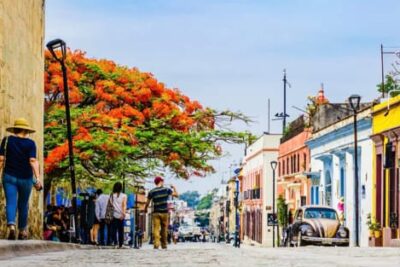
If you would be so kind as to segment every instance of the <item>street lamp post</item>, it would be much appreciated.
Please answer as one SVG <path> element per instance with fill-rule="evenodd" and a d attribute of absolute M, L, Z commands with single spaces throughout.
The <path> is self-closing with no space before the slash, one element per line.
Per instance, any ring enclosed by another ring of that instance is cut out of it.
<path fill-rule="evenodd" d="M 230 243 L 230 211 L 230 207 L 231 201 L 230 203 L 229 188 L 229 183 L 226 188 L 226 193 L 227 197 L 226 204 L 226 219 L 227 217 L 226 226 L 226 243 Z"/>
<path fill-rule="evenodd" d="M 236 177 L 235 182 L 235 193 L 234 191 L 235 203 L 235 237 L 234 246 L 238 248 L 240 248 L 240 239 L 239 235 L 240 227 L 240 221 L 238 209 L 239 207 L 239 177 L 240 169 L 236 169 L 238 170 L 235 170 Z"/>
<path fill-rule="evenodd" d="M 275 223 L 276 217 L 275 200 L 275 190 L 276 192 L 275 185 L 275 171 L 278 163 L 276 162 L 278 161 L 271 161 L 270 163 L 273 173 L 273 183 L 272 188 L 273 186 L 272 195 L 273 199 L 272 202 L 273 216 L 274 220 L 273 229 L 273 247 L 275 247 Z"/>
<path fill-rule="evenodd" d="M 357 124 L 357 113 L 359 109 L 361 97 L 358 95 L 351 95 L 348 100 L 353 111 L 353 115 L 354 137 L 354 182 L 355 204 L 355 246 L 359 247 L 359 188 L 358 167 L 358 151 L 357 147 L 358 147 Z"/>
<path fill-rule="evenodd" d="M 76 186 L 75 169 L 74 165 L 73 144 L 72 135 L 71 118 L 70 113 L 69 92 L 67 78 L 67 69 L 65 64 L 66 54 L 66 44 L 63 40 L 59 39 L 55 39 L 47 43 L 47 47 L 53 56 L 61 65 L 63 75 L 64 97 L 65 107 L 66 111 L 67 133 L 68 144 L 69 154 L 69 167 L 71 179 L 72 198 L 72 202 L 73 212 L 75 220 L 75 240 L 77 241 L 81 239 L 79 237 L 77 203 Z M 57 54 L 56 50 L 60 50 L 62 55 Z"/>

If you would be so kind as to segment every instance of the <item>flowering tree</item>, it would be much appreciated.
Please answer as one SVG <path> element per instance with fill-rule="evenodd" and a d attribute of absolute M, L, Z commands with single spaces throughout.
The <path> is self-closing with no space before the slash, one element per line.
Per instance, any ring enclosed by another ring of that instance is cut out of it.
<path fill-rule="evenodd" d="M 185 180 L 192 176 L 202 176 L 214 171 L 208 160 L 222 156 L 220 142 L 243 143 L 249 134 L 235 132 L 221 126 L 234 120 L 241 120 L 247 123 L 249 119 L 241 114 L 227 111 L 219 112 L 209 108 L 204 108 L 198 101 L 193 101 L 178 90 L 168 88 L 151 74 L 142 72 L 137 69 L 118 65 L 112 61 L 87 58 L 82 51 L 69 51 L 66 60 L 68 71 L 68 83 L 70 91 L 71 112 L 76 170 L 87 176 L 107 178 L 114 176 L 119 177 L 129 174 L 135 177 L 145 176 L 159 168 L 166 168 Z M 59 65 L 46 50 L 45 59 L 45 170 L 47 183 L 56 177 L 62 177 L 68 165 L 68 149 L 66 135 L 62 72 Z"/>

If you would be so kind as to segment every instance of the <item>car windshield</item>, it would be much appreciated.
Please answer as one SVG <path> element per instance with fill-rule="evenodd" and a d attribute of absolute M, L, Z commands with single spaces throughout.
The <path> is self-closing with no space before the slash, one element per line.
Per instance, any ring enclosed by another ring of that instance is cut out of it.
<path fill-rule="evenodd" d="M 325 208 L 309 208 L 305 210 L 304 218 L 309 219 L 326 219 L 337 220 L 337 216 L 336 211 L 331 209 Z"/>

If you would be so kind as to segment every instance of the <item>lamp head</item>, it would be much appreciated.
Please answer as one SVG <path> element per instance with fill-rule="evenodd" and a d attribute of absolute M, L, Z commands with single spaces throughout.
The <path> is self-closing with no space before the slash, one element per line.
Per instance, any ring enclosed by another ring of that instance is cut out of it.
<path fill-rule="evenodd" d="M 278 163 L 276 162 L 278 161 L 271 161 L 270 163 L 271 165 L 271 167 L 274 171 L 276 168 Z"/>
<path fill-rule="evenodd" d="M 348 98 L 348 102 L 349 101 L 351 107 L 355 113 L 358 109 L 359 109 L 360 105 L 361 96 L 354 94 L 352 95 Z"/>
<path fill-rule="evenodd" d="M 55 59 L 60 62 L 64 61 L 66 57 L 66 44 L 63 40 L 59 39 L 55 39 L 51 41 L 49 41 L 46 45 L 46 46 L 49 50 Z M 56 49 L 57 50 L 60 49 L 61 51 L 61 57 L 58 57 L 56 53 Z"/>

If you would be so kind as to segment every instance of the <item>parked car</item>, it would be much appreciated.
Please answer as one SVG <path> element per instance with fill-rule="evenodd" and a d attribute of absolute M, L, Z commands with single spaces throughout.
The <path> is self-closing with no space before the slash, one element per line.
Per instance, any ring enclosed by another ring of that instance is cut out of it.
<path fill-rule="evenodd" d="M 296 211 L 293 224 L 289 226 L 284 234 L 284 245 L 289 246 L 321 245 L 338 246 L 349 246 L 349 229 L 340 224 L 339 218 L 336 210 L 330 207 L 320 206 L 303 206 Z"/>
<path fill-rule="evenodd" d="M 202 236 L 201 229 L 201 228 L 197 226 L 185 225 L 184 226 L 180 226 L 178 232 L 179 230 L 179 234 L 178 241 L 181 242 L 189 241 L 193 241 L 195 242 L 200 241 L 200 237 Z"/>
<path fill-rule="evenodd" d="M 193 230 L 191 226 L 180 226 L 178 232 L 179 230 L 179 234 L 178 241 L 180 242 L 184 242 L 188 240 L 192 240 L 193 238 Z"/>

